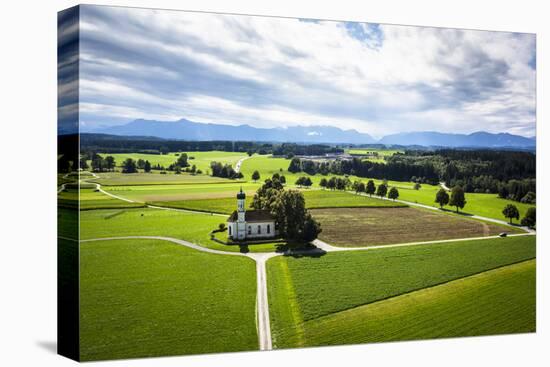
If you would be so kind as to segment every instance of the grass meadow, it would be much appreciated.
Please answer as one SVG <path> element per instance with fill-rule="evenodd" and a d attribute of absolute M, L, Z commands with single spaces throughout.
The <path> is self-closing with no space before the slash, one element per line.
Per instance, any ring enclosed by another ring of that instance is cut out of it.
<path fill-rule="evenodd" d="M 267 264 L 267 269 L 272 333 L 276 347 L 290 347 L 307 345 L 308 333 L 305 322 L 403 294 L 434 286 L 486 271 L 535 258 L 535 244 L 536 240 L 534 236 L 521 236 L 504 238 L 412 246 L 386 248 L 371 250 L 331 253 L 318 257 L 278 257 L 270 259 Z M 501 307 L 497 304 L 492 305 L 496 308 Z"/>
<path fill-rule="evenodd" d="M 188 162 L 190 166 L 195 165 L 197 169 L 200 169 L 204 172 L 210 169 L 210 162 L 216 161 L 233 165 L 234 168 L 238 160 L 247 157 L 247 153 L 239 152 L 211 151 L 199 152 L 193 151 L 191 152 L 171 152 L 163 155 L 159 154 L 127 153 L 120 153 L 116 154 L 106 153 L 99 153 L 102 157 L 113 156 L 117 167 L 121 167 L 124 161 L 129 158 L 136 160 L 148 160 L 154 167 L 158 164 L 167 168 L 171 164 L 175 163 L 179 157 L 179 154 L 186 153 L 189 157 Z"/>
<path fill-rule="evenodd" d="M 128 208 L 144 207 L 144 203 L 134 203 L 128 202 L 111 197 L 93 189 L 82 189 L 81 187 L 79 196 L 78 190 L 68 189 L 62 192 L 58 196 L 58 202 L 61 207 L 78 209 L 82 210 L 105 209 Z M 78 205 L 80 201 L 80 206 Z"/>
<path fill-rule="evenodd" d="M 306 345 L 314 346 L 348 344 L 473 336 L 534 332 L 536 328 L 536 270 L 535 259 L 499 268 L 432 287 L 333 314 L 306 322 L 304 326 L 307 336 Z"/>
<path fill-rule="evenodd" d="M 80 216 L 80 234 L 82 239 L 104 238 L 126 236 L 162 236 L 182 239 L 209 248 L 226 251 L 237 252 L 246 250 L 254 252 L 264 252 L 275 251 L 278 245 L 274 243 L 251 245 L 246 249 L 242 249 L 238 246 L 221 244 L 210 239 L 210 232 L 218 227 L 219 223 L 226 223 L 226 218 L 207 214 L 189 213 L 171 210 L 146 208 L 138 209 L 118 209 L 83 211 Z M 226 240 L 227 233 L 216 235 L 221 240 Z"/>
<path fill-rule="evenodd" d="M 320 239 L 332 245 L 344 247 L 381 245 L 398 243 L 442 240 L 496 235 L 502 232 L 522 232 L 521 230 L 513 227 L 453 215 L 449 215 L 436 211 L 411 207 L 407 208 L 379 208 L 341 208 L 319 209 L 312 210 L 312 215 L 322 224 L 323 232 L 319 235 Z M 345 227 L 341 223 L 346 223 Z"/>
<path fill-rule="evenodd" d="M 258 348 L 255 320 L 256 286 L 255 267 L 253 260 L 243 257 L 208 254 L 164 241 L 142 240 L 116 240 L 84 243 L 80 244 L 80 264 L 81 268 L 80 285 L 80 333 L 81 359 L 86 360 L 149 357 L 155 356 L 254 350 Z"/>

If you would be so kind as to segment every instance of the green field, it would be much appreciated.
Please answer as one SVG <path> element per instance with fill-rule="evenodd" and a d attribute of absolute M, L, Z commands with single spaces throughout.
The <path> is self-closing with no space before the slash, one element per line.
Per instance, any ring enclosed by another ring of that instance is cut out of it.
<path fill-rule="evenodd" d="M 126 174 L 119 172 L 105 172 L 97 174 L 99 178 L 91 178 L 86 180 L 90 182 L 95 182 L 105 186 L 126 186 L 149 185 L 169 185 L 198 184 L 221 183 L 231 183 L 238 182 L 235 180 L 230 180 L 222 178 L 214 177 L 205 174 L 195 175 L 187 173 L 176 174 L 172 172 L 167 172 L 167 174 L 161 174 L 155 171 L 148 173 L 136 173 Z"/>
<path fill-rule="evenodd" d="M 405 207 L 406 205 L 389 201 L 352 194 L 347 192 L 324 190 L 302 190 L 308 208 L 330 208 L 339 207 L 343 208 L 348 207 Z M 219 213 L 230 214 L 236 209 L 236 200 L 234 194 L 232 197 L 215 199 L 190 200 L 172 201 L 155 201 L 149 203 L 160 206 Z M 248 195 L 248 206 L 252 201 L 253 195 Z"/>
<path fill-rule="evenodd" d="M 67 208 L 80 208 L 80 210 L 107 209 L 122 208 L 129 208 L 144 207 L 144 204 L 140 203 L 134 203 L 128 202 L 111 197 L 93 189 L 84 189 L 80 188 L 80 196 L 78 194 L 78 190 L 74 190 L 68 189 L 62 192 L 58 196 L 58 205 Z M 80 198 L 80 206 L 78 206 L 79 198 Z"/>
<path fill-rule="evenodd" d="M 146 357 L 169 355 L 256 350 L 258 346 L 255 319 L 256 285 L 254 261 L 243 257 L 208 254 L 164 241 L 140 240 L 119 240 L 82 243 L 80 247 L 80 343 L 82 360 L 93 360 Z"/>
<path fill-rule="evenodd" d="M 221 198 L 234 198 L 241 188 L 245 191 L 250 198 L 252 198 L 260 184 L 236 182 L 225 180 L 224 182 L 216 183 L 192 184 L 156 185 L 122 186 L 115 186 L 101 187 L 108 192 L 129 199 L 142 202 L 168 201 L 206 199 Z"/>
<path fill-rule="evenodd" d="M 502 220 L 506 220 L 502 213 L 503 208 L 508 204 L 513 204 L 518 208 L 521 218 L 529 207 L 534 207 L 534 205 L 520 203 L 520 202 L 499 198 L 496 194 L 474 193 L 466 193 L 465 196 L 467 202 L 465 208 L 460 211 L 464 213 L 477 215 Z M 407 189 L 399 189 L 400 196 L 399 199 L 431 206 L 438 207 L 438 205 L 435 201 L 435 196 L 440 187 L 429 185 L 422 185 L 421 190 Z M 456 210 L 453 207 L 445 206 L 450 210 Z"/>
<path fill-rule="evenodd" d="M 80 233 L 82 239 L 102 238 L 126 236 L 161 236 L 182 239 L 209 248 L 226 251 L 238 252 L 243 250 L 237 245 L 225 245 L 211 240 L 209 234 L 212 230 L 217 229 L 220 223 L 226 223 L 226 217 L 182 212 L 171 210 L 142 208 L 140 209 L 101 210 L 85 211 L 81 212 L 80 221 L 81 226 Z M 268 252 L 277 250 L 277 244 L 259 244 L 248 246 L 248 250 L 254 252 Z M 225 240 L 227 235 L 226 232 L 217 236 L 221 240 Z"/>
<path fill-rule="evenodd" d="M 247 157 L 247 154 L 242 152 L 233 152 L 215 151 L 199 152 L 193 151 L 195 152 L 181 152 L 187 154 L 190 159 L 187 160 L 190 166 L 195 165 L 197 169 L 200 169 L 204 172 L 210 169 L 210 162 L 215 161 L 230 164 L 234 167 L 239 159 Z M 171 164 L 176 162 L 180 153 L 176 152 L 169 152 L 171 153 L 161 155 L 157 154 L 129 153 L 112 154 L 110 153 L 98 153 L 103 157 L 114 156 L 117 167 L 121 167 L 123 162 L 127 159 L 131 158 L 137 161 L 139 159 L 147 160 L 154 166 L 158 164 L 167 168 Z"/>
<path fill-rule="evenodd" d="M 274 342 L 277 347 L 289 347 L 306 345 L 308 336 L 304 322 L 374 302 L 458 279 L 503 266 L 535 258 L 535 244 L 536 240 L 534 236 L 515 237 L 389 248 L 372 250 L 330 253 L 320 257 L 277 257 L 269 260 L 267 265 L 271 323 Z"/>
<path fill-rule="evenodd" d="M 330 315 L 304 323 L 307 337 L 306 345 L 314 346 L 410 340 L 534 332 L 536 328 L 536 273 L 535 260 L 530 260 L 439 285 Z"/>

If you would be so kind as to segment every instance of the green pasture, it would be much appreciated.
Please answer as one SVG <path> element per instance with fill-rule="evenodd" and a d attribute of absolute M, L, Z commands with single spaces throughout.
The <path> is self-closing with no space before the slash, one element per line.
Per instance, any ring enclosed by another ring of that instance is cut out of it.
<path fill-rule="evenodd" d="M 245 257 L 208 254 L 165 241 L 151 240 L 111 240 L 80 243 L 80 340 L 81 358 L 86 361 L 125 358 L 152 357 L 156 356 L 253 350 L 258 348 L 255 313 L 256 293 L 255 265 L 252 260 Z"/>
<path fill-rule="evenodd" d="M 329 253 L 318 257 L 278 257 L 268 260 L 267 271 L 272 331 L 275 345 L 279 347 L 306 346 L 309 337 L 304 322 L 374 302 L 458 279 L 503 266 L 535 258 L 535 244 L 536 240 L 534 236 L 513 237 L 411 246 L 395 247 L 370 250 Z"/>
<path fill-rule="evenodd" d="M 476 215 L 502 220 L 507 220 L 502 214 L 503 208 L 508 204 L 512 204 L 516 206 L 520 213 L 520 218 L 524 215 L 529 207 L 534 207 L 534 205 L 520 203 L 520 202 L 499 198 L 496 194 L 474 193 L 466 193 L 465 196 L 467 202 L 465 207 L 460 211 L 464 213 Z M 429 185 L 423 184 L 420 190 L 408 189 L 399 189 L 399 199 L 431 206 L 436 207 L 440 207 L 435 201 L 436 192 L 441 188 L 438 186 Z M 457 210 L 454 207 L 446 206 L 448 210 Z"/>
<path fill-rule="evenodd" d="M 144 203 L 134 203 L 128 202 L 111 197 L 93 189 L 84 189 L 80 188 L 80 196 L 77 190 L 68 189 L 58 194 L 58 205 L 62 207 L 75 208 L 80 208 L 80 210 L 106 209 L 119 208 L 129 208 L 144 207 Z M 80 207 L 78 205 L 80 199 Z"/>
<path fill-rule="evenodd" d="M 221 244 L 210 239 L 210 232 L 218 227 L 219 223 L 226 223 L 226 217 L 207 214 L 201 214 L 161 209 L 142 208 L 138 209 L 118 209 L 82 211 L 80 217 L 80 231 L 81 239 L 104 238 L 126 236 L 162 236 L 182 239 L 209 248 L 226 251 L 237 252 L 241 251 L 264 252 L 276 251 L 278 245 L 274 243 L 251 245 L 246 249 L 242 249 L 238 246 Z M 225 240 L 226 232 L 216 236 L 221 240 Z"/>
<path fill-rule="evenodd" d="M 127 174 L 119 172 L 103 172 L 96 175 L 100 178 L 90 178 L 86 181 L 99 183 L 103 186 L 126 186 L 149 185 L 170 185 L 193 184 L 226 183 L 233 183 L 239 181 L 215 177 L 204 174 L 193 175 L 189 173 L 176 174 L 173 172 L 168 172 L 165 174 L 160 174 L 159 171 L 152 171 L 149 173 L 140 172 Z"/>
<path fill-rule="evenodd" d="M 306 189 L 301 191 L 304 195 L 307 208 L 321 208 L 354 207 L 404 207 L 407 205 L 390 201 L 353 194 L 348 192 L 324 190 L 310 190 Z M 184 209 L 194 210 L 227 214 L 231 214 L 236 208 L 236 202 L 235 195 L 231 197 L 212 199 L 171 201 L 154 201 L 149 203 L 153 205 Z M 247 206 L 251 205 L 253 196 L 249 193 L 247 200 Z"/>
<path fill-rule="evenodd" d="M 534 332 L 536 328 L 536 270 L 535 259 L 499 268 L 439 285 L 330 315 L 306 322 L 303 327 L 306 331 L 306 345 L 315 346 L 410 340 L 519 333 Z"/>
<path fill-rule="evenodd" d="M 241 170 L 245 180 L 251 180 L 252 173 L 257 169 L 261 177 L 259 181 L 263 182 L 266 178 L 271 178 L 273 174 L 278 173 L 285 176 L 287 185 L 293 186 L 297 179 L 302 176 L 306 176 L 310 177 L 313 183 L 313 188 L 319 188 L 319 183 L 322 178 L 328 179 L 333 176 L 336 176 L 331 174 L 324 176 L 320 174 L 312 175 L 302 172 L 296 173 L 292 173 L 287 170 L 291 160 L 283 158 L 275 158 L 269 155 L 267 156 L 262 156 L 254 155 L 242 163 Z M 400 188 L 411 188 L 412 190 L 414 184 L 409 182 L 388 181 L 388 185 Z M 351 176 L 348 176 L 351 181 L 357 180 L 368 181 L 368 179 Z M 377 185 L 383 182 L 382 180 L 378 180 L 373 180 Z"/>
<path fill-rule="evenodd" d="M 159 164 L 168 168 L 169 165 L 176 162 L 180 153 L 185 153 L 194 159 L 187 159 L 190 166 L 195 165 L 204 172 L 210 169 L 210 162 L 215 161 L 230 164 L 234 167 L 238 160 L 247 156 L 247 154 L 242 152 L 207 151 L 205 152 L 171 152 L 163 155 L 157 154 L 129 153 L 112 154 L 110 153 L 99 153 L 102 157 L 113 156 L 117 167 L 121 167 L 123 162 L 127 159 L 131 158 L 137 161 L 138 159 L 148 160 L 153 167 Z"/>

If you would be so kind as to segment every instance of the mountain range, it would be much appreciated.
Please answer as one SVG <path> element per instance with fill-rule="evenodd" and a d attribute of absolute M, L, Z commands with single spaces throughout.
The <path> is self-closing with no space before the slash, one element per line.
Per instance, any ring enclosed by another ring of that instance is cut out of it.
<path fill-rule="evenodd" d="M 126 124 L 116 126 L 92 129 L 82 128 L 83 132 L 119 135 L 124 136 L 146 136 L 170 139 L 208 141 L 219 140 L 279 142 L 314 143 L 351 144 L 380 144 L 409 146 L 413 145 L 429 147 L 480 147 L 495 148 L 499 147 L 520 148 L 527 148 L 536 146 L 536 139 L 505 133 L 476 132 L 469 134 L 460 134 L 433 132 L 407 132 L 389 135 L 385 136 L 379 140 L 374 139 L 371 135 L 353 130 L 343 130 L 336 127 L 316 125 L 310 126 L 294 126 L 283 128 L 258 128 L 247 125 L 232 125 L 208 123 L 199 123 L 184 119 L 177 121 L 160 121 L 137 119 Z"/>

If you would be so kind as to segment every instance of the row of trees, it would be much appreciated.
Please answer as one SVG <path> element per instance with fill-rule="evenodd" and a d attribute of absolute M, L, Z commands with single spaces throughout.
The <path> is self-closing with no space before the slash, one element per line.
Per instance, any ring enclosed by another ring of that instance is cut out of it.
<path fill-rule="evenodd" d="M 275 217 L 276 225 L 281 236 L 291 243 L 307 243 L 313 241 L 321 232 L 321 225 L 311 215 L 306 208 L 304 195 L 299 191 L 295 190 L 285 190 L 279 176 L 274 176 L 270 179 L 265 180 L 264 184 L 259 188 L 254 196 L 251 206 L 255 209 L 262 210 L 267 210 Z"/>
<path fill-rule="evenodd" d="M 402 181 L 408 181 L 413 177 L 421 177 L 424 182 L 435 184 L 438 182 L 438 176 L 434 166 L 429 163 L 416 164 L 416 163 L 393 162 L 390 160 L 386 163 L 379 163 L 359 158 L 325 161 L 320 162 L 308 159 L 302 159 L 295 157 L 289 163 L 288 171 L 294 173 L 304 172 L 311 175 L 320 174 L 325 176 L 330 174 L 339 175 L 353 175 L 361 177 L 368 177 L 380 179 L 386 179 Z"/>
<path fill-rule="evenodd" d="M 436 194 L 435 202 L 439 204 L 441 209 L 442 208 L 447 205 L 456 207 L 456 211 L 458 214 L 459 209 L 463 209 L 466 205 L 465 192 L 461 186 L 454 186 L 451 192 L 450 197 L 448 193 L 445 189 L 441 188 Z"/>
<path fill-rule="evenodd" d="M 212 176 L 217 177 L 233 179 L 238 179 L 243 178 L 243 176 L 241 172 L 236 172 L 231 165 L 227 164 L 223 164 L 220 162 L 213 161 L 210 165 Z"/>
<path fill-rule="evenodd" d="M 111 156 L 107 156 L 104 158 L 100 155 L 96 153 L 87 154 L 83 153 L 80 158 L 80 169 L 86 170 L 90 168 L 87 162 L 91 159 L 91 169 L 95 172 L 113 171 L 115 167 L 115 159 Z"/>

